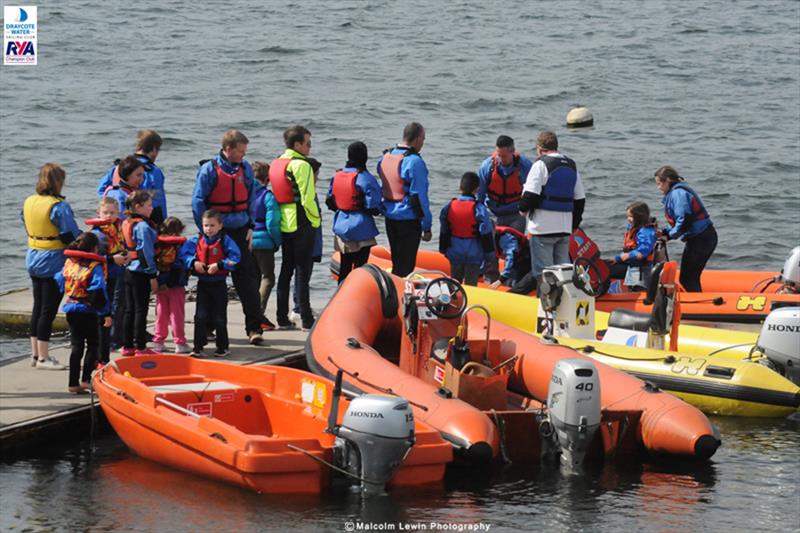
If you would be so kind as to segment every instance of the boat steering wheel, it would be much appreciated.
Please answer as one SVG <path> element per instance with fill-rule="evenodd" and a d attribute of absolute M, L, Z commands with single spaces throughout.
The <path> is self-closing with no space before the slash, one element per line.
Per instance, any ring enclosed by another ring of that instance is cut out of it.
<path fill-rule="evenodd" d="M 465 291 L 459 282 L 453 279 L 445 277 L 440 277 L 429 282 L 424 293 L 424 302 L 426 306 L 435 316 L 445 319 L 451 319 L 460 317 L 465 309 L 467 304 L 467 297 Z"/>
<path fill-rule="evenodd" d="M 573 264 L 574 268 L 572 280 L 574 286 L 586 294 L 591 297 L 598 297 L 604 294 L 608 288 L 609 280 L 604 278 L 595 262 L 585 257 L 577 257 Z M 596 276 L 594 280 L 589 273 L 593 271 Z"/>

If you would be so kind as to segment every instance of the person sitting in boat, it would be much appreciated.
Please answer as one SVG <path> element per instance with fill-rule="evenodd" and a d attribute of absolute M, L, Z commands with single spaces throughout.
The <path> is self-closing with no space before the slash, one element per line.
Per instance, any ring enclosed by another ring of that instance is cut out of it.
<path fill-rule="evenodd" d="M 127 197 L 133 192 L 139 190 L 144 178 L 144 165 L 135 156 L 131 155 L 119 161 L 117 168 L 119 175 L 119 182 L 107 188 L 102 197 L 115 199 L 118 204 L 119 217 L 123 220 L 126 218 L 125 210 Z"/>
<path fill-rule="evenodd" d="M 156 297 L 156 318 L 152 349 L 157 352 L 163 353 L 165 349 L 164 342 L 168 334 L 168 329 L 171 324 L 175 354 L 181 354 L 190 353 L 190 348 L 187 343 L 185 333 L 185 288 L 188 283 L 188 272 L 178 260 L 178 252 L 187 239 L 181 235 L 185 227 L 181 220 L 175 217 L 167 217 L 159 227 L 159 233 L 155 248 L 155 258 L 158 271 L 158 283 L 159 287 Z"/>
<path fill-rule="evenodd" d="M 362 142 L 358 141 L 349 145 L 347 151 L 347 161 L 344 167 L 336 172 L 331 181 L 326 200 L 326 205 L 335 212 L 332 230 L 334 234 L 334 248 L 341 254 L 339 276 L 340 285 L 352 270 L 365 264 L 369 257 L 371 247 L 377 244 L 375 238 L 379 233 L 373 217 L 380 214 L 382 206 L 382 190 L 377 178 L 366 169 L 368 154 L 367 146 Z"/>
<path fill-rule="evenodd" d="M 623 284 L 632 291 L 646 291 L 649 284 L 654 258 L 654 250 L 657 239 L 656 225 L 654 220 L 651 220 L 649 207 L 645 202 L 638 201 L 630 204 L 626 209 L 627 221 L 627 227 L 623 242 L 623 249 L 621 253 L 616 255 L 609 266 L 611 279 L 624 279 Z"/>
<path fill-rule="evenodd" d="M 95 367 L 98 350 L 98 316 L 104 316 L 105 327 L 110 327 L 111 317 L 109 313 L 105 278 L 106 257 L 100 254 L 99 238 L 93 232 L 83 232 L 65 250 L 66 260 L 62 271 L 57 273 L 54 278 L 60 289 L 67 297 L 63 307 L 69 325 L 71 348 L 68 391 L 74 394 L 87 393 L 90 387 L 91 374 Z M 84 365 L 81 372 L 81 360 Z"/>
<path fill-rule="evenodd" d="M 260 280 L 259 291 L 262 316 L 265 312 L 268 300 L 276 281 L 275 274 L 275 255 L 281 244 L 281 233 L 280 229 L 281 219 L 280 209 L 274 194 L 269 187 L 269 164 L 262 161 L 254 161 L 253 166 L 254 178 L 261 187 L 256 186 L 255 199 L 252 207 L 251 218 L 254 222 L 252 241 L 252 252 L 259 272 Z M 264 315 L 265 320 L 261 328 L 265 331 L 274 330 L 276 326 Z"/>
<path fill-rule="evenodd" d="M 155 130 L 143 129 L 137 132 L 137 141 L 134 156 L 144 165 L 144 175 L 140 188 L 151 192 L 153 196 L 153 212 L 150 218 L 157 224 L 161 223 L 168 215 L 166 197 L 164 186 L 165 179 L 162 171 L 155 163 L 162 145 L 162 138 Z M 108 188 L 119 184 L 120 179 L 119 168 L 119 161 L 118 159 L 100 180 L 97 191 L 99 197 L 103 196 Z"/>
<path fill-rule="evenodd" d="M 485 262 L 491 260 L 494 253 L 494 245 L 492 237 L 492 223 L 485 205 L 477 201 L 475 195 L 479 186 L 479 178 L 475 172 L 465 172 L 462 177 L 460 183 L 461 196 L 453 199 L 443 207 L 440 213 L 440 228 L 439 251 L 448 258 L 451 268 L 451 277 L 468 285 L 476 285 L 481 272 L 481 265 Z"/>
<path fill-rule="evenodd" d="M 110 360 L 110 352 L 119 348 L 122 343 L 122 315 L 124 311 L 124 268 L 130 261 L 125 248 L 118 205 L 114 198 L 106 197 L 99 199 L 96 218 L 86 220 L 85 223 L 94 229 L 90 230 L 97 236 L 100 244 L 100 253 L 107 257 L 107 276 L 106 285 L 109 304 L 109 315 L 112 319 L 110 327 L 106 327 L 107 322 L 104 316 L 99 317 L 98 323 L 99 333 L 99 352 L 97 357 L 98 363 L 107 364 Z"/>
<path fill-rule="evenodd" d="M 241 252 L 235 241 L 223 232 L 222 214 L 213 209 L 207 209 L 202 216 L 202 233 L 188 239 L 179 252 L 179 262 L 189 271 L 198 277 L 194 330 L 193 348 L 190 356 L 200 358 L 204 356 L 203 350 L 207 340 L 207 325 L 210 320 L 215 329 L 216 345 L 215 357 L 226 357 L 230 355 L 227 325 L 227 275 L 235 269 L 241 258 Z"/>
<path fill-rule="evenodd" d="M 504 267 L 497 280 L 490 285 L 491 288 L 496 288 L 501 285 L 512 287 L 517 284 L 531 272 L 530 250 L 527 236 L 515 228 L 506 226 L 497 226 L 494 232 L 495 258 L 504 260 Z"/>
<path fill-rule="evenodd" d="M 662 166 L 654 174 L 657 189 L 663 194 L 662 202 L 669 227 L 662 230 L 662 235 L 670 241 L 679 238 L 685 242 L 680 268 L 680 283 L 687 292 L 702 292 L 700 280 L 701 274 L 717 245 L 718 237 L 711 218 L 700 197 L 694 190 L 684 183 L 684 180 L 672 166 Z"/>

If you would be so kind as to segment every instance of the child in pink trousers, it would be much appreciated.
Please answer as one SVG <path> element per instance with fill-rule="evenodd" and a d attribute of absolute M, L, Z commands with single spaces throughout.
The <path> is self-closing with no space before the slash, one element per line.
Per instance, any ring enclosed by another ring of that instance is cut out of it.
<path fill-rule="evenodd" d="M 186 286 L 188 282 L 188 273 L 177 260 L 178 251 L 187 238 L 181 236 L 185 226 L 177 217 L 169 217 L 160 225 L 158 240 L 156 244 L 156 264 L 159 272 L 158 277 L 159 290 L 156 294 L 156 318 L 152 348 L 156 352 L 163 353 L 165 349 L 164 342 L 168 335 L 168 327 L 171 326 L 175 354 L 182 354 L 191 352 L 191 348 L 187 345 L 185 334 L 185 304 Z"/>

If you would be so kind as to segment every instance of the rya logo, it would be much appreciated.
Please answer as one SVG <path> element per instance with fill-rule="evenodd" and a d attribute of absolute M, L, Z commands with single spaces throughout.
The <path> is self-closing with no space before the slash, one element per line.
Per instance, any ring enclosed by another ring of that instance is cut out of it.
<path fill-rule="evenodd" d="M 5 52 L 7 56 L 23 56 L 27 55 L 34 56 L 35 54 L 34 46 L 32 41 L 9 41 L 6 48 L 6 52 Z"/>

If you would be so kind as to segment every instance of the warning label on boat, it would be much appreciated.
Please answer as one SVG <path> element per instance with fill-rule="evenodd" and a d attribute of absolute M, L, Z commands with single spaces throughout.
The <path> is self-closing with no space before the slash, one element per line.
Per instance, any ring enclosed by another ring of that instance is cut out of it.
<path fill-rule="evenodd" d="M 200 403 L 193 403 L 187 405 L 187 409 L 192 412 L 201 416 L 212 416 L 212 402 L 202 402 Z"/>

